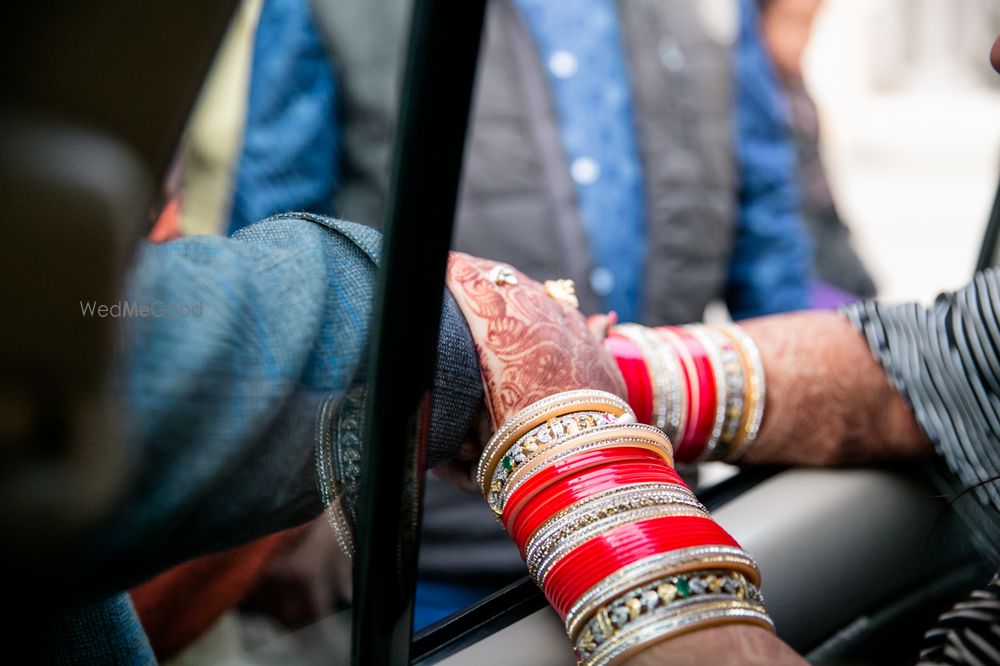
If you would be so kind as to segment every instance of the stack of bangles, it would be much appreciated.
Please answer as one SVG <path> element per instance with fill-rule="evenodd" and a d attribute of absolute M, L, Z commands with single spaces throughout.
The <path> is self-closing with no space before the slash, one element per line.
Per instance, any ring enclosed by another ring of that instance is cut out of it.
<path fill-rule="evenodd" d="M 674 469 L 672 444 L 660 428 L 638 423 L 630 405 L 615 395 L 598 390 L 577 390 L 551 396 L 527 407 L 502 424 L 486 446 L 475 473 L 488 504 L 516 542 L 532 576 L 563 620 L 581 665 L 615 663 L 659 640 L 697 629 L 730 622 L 750 623 L 774 630 L 759 593 L 759 571 L 755 563 L 712 518 Z"/>
<path fill-rule="evenodd" d="M 735 461 L 741 457 L 756 437 L 762 422 L 765 400 L 765 383 L 763 367 L 757 348 L 748 335 L 737 326 L 713 326 L 697 325 L 649 328 L 633 324 L 614 326 L 605 341 L 605 346 L 614 357 L 626 381 L 628 398 L 640 422 L 652 424 L 663 430 L 674 444 L 676 461 L 686 463 L 713 460 Z"/>

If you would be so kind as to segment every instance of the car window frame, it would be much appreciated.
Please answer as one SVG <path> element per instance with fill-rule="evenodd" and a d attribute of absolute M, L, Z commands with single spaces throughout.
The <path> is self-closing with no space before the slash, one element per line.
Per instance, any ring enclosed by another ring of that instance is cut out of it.
<path fill-rule="evenodd" d="M 450 245 L 486 5 L 486 0 L 467 0 L 458 4 L 441 0 L 415 0 L 411 15 L 390 182 L 383 224 L 383 242 L 374 300 L 366 384 L 368 392 L 353 577 L 352 664 L 409 664 L 425 459 L 423 437 L 431 399 L 447 259 Z"/>

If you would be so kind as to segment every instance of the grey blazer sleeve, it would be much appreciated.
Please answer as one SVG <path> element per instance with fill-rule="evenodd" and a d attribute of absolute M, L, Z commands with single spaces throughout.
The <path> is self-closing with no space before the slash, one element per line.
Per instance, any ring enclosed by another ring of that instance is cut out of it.
<path fill-rule="evenodd" d="M 380 236 L 372 229 L 316 216 L 297 214 L 271 218 L 241 231 L 233 239 L 200 237 L 141 247 L 128 287 L 128 302 L 151 305 L 153 315 L 124 318 L 115 390 L 121 400 L 121 425 L 130 460 L 128 490 L 111 516 L 85 539 L 67 572 L 68 585 L 91 594 L 123 588 L 185 559 L 228 547 L 307 521 L 324 510 L 317 483 L 315 447 L 324 440 L 322 412 L 358 382 L 369 327 Z M 454 427 L 436 427 L 430 449 L 438 460 L 456 451 L 482 400 L 475 353 L 468 331 L 453 303 L 444 318 L 438 386 L 449 386 L 434 417 L 451 421 Z"/>

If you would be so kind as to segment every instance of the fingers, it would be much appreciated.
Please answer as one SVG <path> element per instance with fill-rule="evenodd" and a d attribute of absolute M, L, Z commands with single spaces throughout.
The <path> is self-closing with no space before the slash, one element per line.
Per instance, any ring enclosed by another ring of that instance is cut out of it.
<path fill-rule="evenodd" d="M 595 314 L 587 318 L 587 325 L 592 334 L 598 342 L 603 342 L 605 338 L 609 335 L 610 330 L 618 321 L 618 317 L 616 311 L 612 311 L 606 314 Z"/>

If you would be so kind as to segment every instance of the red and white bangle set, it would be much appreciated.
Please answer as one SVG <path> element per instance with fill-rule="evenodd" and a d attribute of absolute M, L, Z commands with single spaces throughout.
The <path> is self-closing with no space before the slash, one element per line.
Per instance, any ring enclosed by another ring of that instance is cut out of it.
<path fill-rule="evenodd" d="M 765 401 L 765 381 L 762 361 L 755 345 L 748 335 L 737 326 L 713 326 L 697 325 L 651 328 L 630 324 L 613 327 L 604 345 L 615 358 L 626 381 L 629 401 L 639 421 L 663 428 L 673 442 L 676 461 L 684 463 L 712 460 L 736 461 L 754 441 L 761 426 Z"/>
<path fill-rule="evenodd" d="M 653 642 L 694 629 L 726 622 L 749 622 L 773 629 L 759 594 L 759 570 L 731 536 L 718 526 L 673 468 L 674 448 L 661 428 L 637 423 L 632 407 L 616 396 L 599 391 L 582 390 L 556 394 L 524 409 L 503 424 L 485 448 L 476 475 L 487 502 L 516 542 L 533 578 L 563 619 L 581 664 L 612 664 Z M 613 337 L 633 343 L 630 360 L 646 369 L 644 392 L 628 395 L 643 395 L 642 418 L 664 426 L 700 454 L 712 439 L 728 449 L 748 438 L 745 420 L 727 412 L 730 383 L 750 386 L 746 363 L 733 363 L 734 353 L 744 360 L 744 341 L 710 330 L 672 329 L 677 351 L 684 349 L 688 356 L 647 360 L 644 353 L 664 353 L 647 334 L 620 326 Z M 667 370 L 669 382 L 649 375 L 653 367 Z M 754 397 L 762 398 L 762 385 Z"/>

